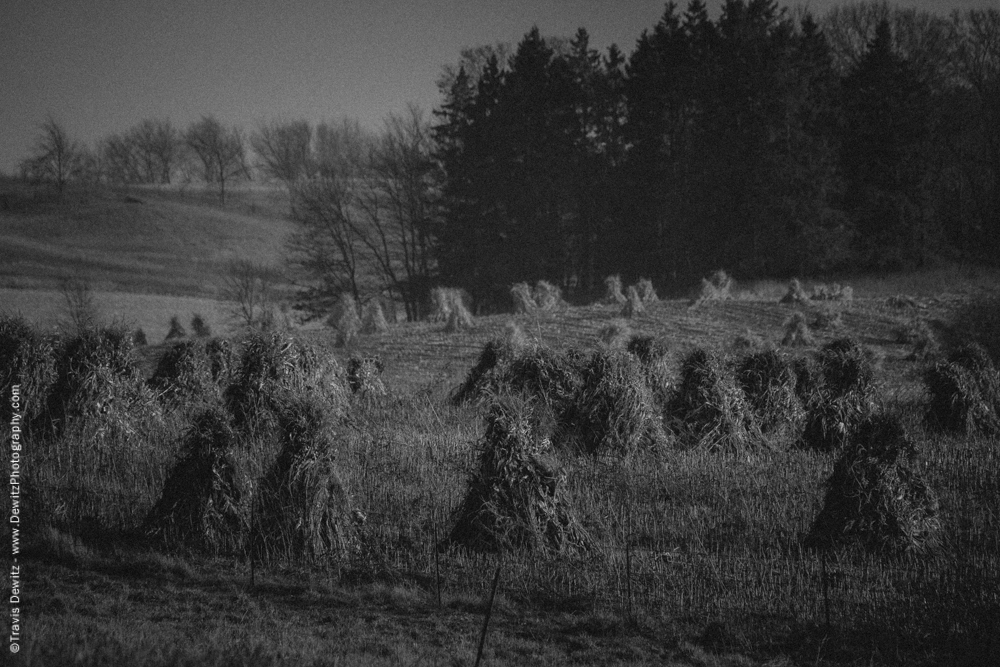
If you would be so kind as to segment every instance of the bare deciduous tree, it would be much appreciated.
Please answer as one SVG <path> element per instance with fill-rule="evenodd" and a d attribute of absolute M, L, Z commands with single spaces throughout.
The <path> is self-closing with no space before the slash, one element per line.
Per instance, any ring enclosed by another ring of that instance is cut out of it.
<path fill-rule="evenodd" d="M 419 319 L 422 301 L 428 289 L 432 266 L 430 225 L 433 219 L 434 164 L 431 158 L 431 140 L 428 126 L 420 110 L 412 106 L 404 116 L 390 116 L 378 136 L 369 137 L 352 122 L 317 127 L 315 176 L 300 181 L 292 190 L 293 218 L 300 226 L 290 243 L 298 267 L 310 280 L 311 287 L 304 291 L 299 305 L 317 317 L 329 311 L 344 291 L 359 299 L 366 293 L 388 291 L 404 302 L 408 319 Z"/>
<path fill-rule="evenodd" d="M 366 264 L 365 246 L 359 235 L 363 223 L 360 203 L 364 157 L 369 140 L 356 123 L 345 122 L 335 126 L 323 124 L 317 128 L 316 154 L 317 158 L 317 172 L 312 178 L 299 180 L 291 189 L 292 218 L 298 223 L 298 230 L 290 237 L 288 245 L 295 265 L 307 282 L 300 293 L 299 306 L 311 317 L 321 317 L 330 312 L 343 292 L 359 299 L 364 288 L 362 281 Z"/>
<path fill-rule="evenodd" d="M 108 179 L 114 183 L 128 184 L 141 182 L 142 178 L 135 150 L 135 146 L 127 135 L 112 134 L 104 139 L 99 146 Z"/>
<path fill-rule="evenodd" d="M 236 259 L 227 264 L 223 288 L 223 293 L 228 300 L 233 302 L 235 315 L 248 328 L 268 328 L 274 323 L 277 298 L 276 289 L 282 278 L 281 272 L 275 268 L 249 259 Z"/>
<path fill-rule="evenodd" d="M 303 120 L 287 122 L 276 121 L 260 126 L 256 132 L 252 134 L 250 141 L 258 159 L 258 166 L 267 175 L 281 181 L 290 188 L 299 178 L 309 175 L 312 162 L 312 129 L 308 122 Z"/>
<path fill-rule="evenodd" d="M 169 183 L 180 152 L 180 136 L 169 120 L 153 119 L 145 119 L 129 131 L 129 137 L 139 160 L 146 183 Z"/>
<path fill-rule="evenodd" d="M 61 195 L 68 182 L 78 175 L 81 165 L 81 146 L 71 138 L 63 127 L 50 117 L 41 127 L 41 132 L 36 139 L 33 155 L 21 163 L 21 170 L 24 175 L 33 180 L 53 182 Z"/>
<path fill-rule="evenodd" d="M 434 216 L 433 194 L 435 167 L 431 157 L 431 139 L 429 126 L 419 108 L 410 105 L 404 115 L 390 115 L 377 142 L 373 145 L 364 174 L 365 188 L 362 203 L 366 211 L 368 224 L 361 236 L 369 248 L 389 288 L 399 295 L 405 306 L 408 320 L 421 319 L 420 308 L 429 289 L 432 268 L 431 227 Z"/>
<path fill-rule="evenodd" d="M 226 183 L 236 178 L 249 178 L 249 172 L 246 162 L 246 154 L 243 136 L 238 128 L 227 129 L 213 116 L 205 116 L 199 121 L 191 125 L 184 136 L 185 143 L 197 156 L 204 168 L 204 178 L 207 183 L 217 183 L 219 187 L 220 201 L 225 204 Z"/>

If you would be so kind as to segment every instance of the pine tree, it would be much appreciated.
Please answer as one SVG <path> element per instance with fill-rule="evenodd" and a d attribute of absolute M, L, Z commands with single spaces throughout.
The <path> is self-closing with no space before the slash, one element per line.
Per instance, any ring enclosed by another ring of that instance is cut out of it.
<path fill-rule="evenodd" d="M 919 149 L 928 132 L 928 92 L 907 62 L 894 52 L 890 24 L 884 19 L 878 25 L 866 52 L 844 81 L 844 116 L 842 138 L 842 165 L 847 181 L 847 205 L 858 231 L 859 250 L 870 263 L 898 267 L 916 259 L 922 250 L 915 236 L 922 225 L 920 186 L 927 169 L 919 154 Z"/>

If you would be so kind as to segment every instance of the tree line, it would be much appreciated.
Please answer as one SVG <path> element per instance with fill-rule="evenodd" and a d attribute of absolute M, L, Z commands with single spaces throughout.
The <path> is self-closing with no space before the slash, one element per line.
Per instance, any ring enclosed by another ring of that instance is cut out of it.
<path fill-rule="evenodd" d="M 870 2 L 841 6 L 818 20 L 807 13 L 790 11 L 769 0 L 725 0 L 717 20 L 710 19 L 704 1 L 692 0 L 683 11 L 669 2 L 658 24 L 641 35 L 628 58 L 613 46 L 601 55 L 590 47 L 585 29 L 569 41 L 545 39 L 534 28 L 506 58 L 489 48 L 470 51 L 442 80 L 443 98 L 435 131 L 444 176 L 438 258 L 443 278 L 468 288 L 488 309 L 507 303 L 506 286 L 521 280 L 544 279 L 569 288 L 592 292 L 606 274 L 652 277 L 660 286 L 684 286 L 721 267 L 744 277 L 782 277 L 860 268 L 889 270 L 917 266 L 942 255 L 986 260 L 1000 248 L 1000 13 L 993 9 L 942 16 Z"/>
<path fill-rule="evenodd" d="M 370 133 L 354 122 L 273 121 L 246 135 L 207 116 L 181 132 L 165 121 L 146 121 L 67 162 L 55 146 L 74 146 L 51 120 L 22 171 L 63 184 L 75 170 L 119 183 L 168 183 L 179 174 L 217 185 L 222 199 L 228 182 L 258 172 L 287 186 L 297 231 L 290 241 L 294 264 L 306 278 L 300 305 L 315 316 L 327 312 L 343 291 L 360 297 L 385 291 L 406 305 L 408 318 L 420 318 L 427 289 L 434 284 L 459 285 L 470 292 L 479 311 L 506 309 L 512 283 L 545 279 L 572 295 L 593 293 L 608 274 L 651 278 L 664 289 L 680 288 L 721 267 L 743 278 L 804 276 L 849 269 L 891 270 L 919 266 L 937 258 L 995 262 L 1000 245 L 1000 12 L 994 9 L 959 11 L 948 17 L 869 1 L 839 6 L 818 19 L 770 0 L 724 0 L 718 19 L 711 19 L 703 0 L 691 0 L 683 10 L 669 2 L 657 24 L 641 34 L 629 55 L 613 45 L 602 53 L 591 47 L 585 28 L 570 39 L 545 37 L 533 28 L 517 43 L 470 47 L 438 80 L 442 102 L 429 119 L 413 107 Z"/>

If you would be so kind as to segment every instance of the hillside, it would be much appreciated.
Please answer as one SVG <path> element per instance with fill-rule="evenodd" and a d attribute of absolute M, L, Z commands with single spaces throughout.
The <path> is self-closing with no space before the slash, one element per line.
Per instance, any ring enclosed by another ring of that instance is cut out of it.
<path fill-rule="evenodd" d="M 249 189 L 235 192 L 223 208 L 210 194 L 192 190 L 122 189 L 102 189 L 71 191 L 59 199 L 50 193 L 8 182 L 0 184 L 0 247 L 5 257 L 0 269 L 0 286 L 11 288 L 53 288 L 64 275 L 88 280 L 95 290 L 200 297 L 216 297 L 221 273 L 226 261 L 238 257 L 279 264 L 290 224 L 285 218 L 282 192 L 266 189 Z"/>

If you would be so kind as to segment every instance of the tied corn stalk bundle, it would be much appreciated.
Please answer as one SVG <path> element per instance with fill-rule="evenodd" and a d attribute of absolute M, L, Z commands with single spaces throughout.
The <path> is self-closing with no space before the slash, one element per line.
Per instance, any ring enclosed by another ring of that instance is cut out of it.
<path fill-rule="evenodd" d="M 663 341 L 650 336 L 633 335 L 626 346 L 626 350 L 638 360 L 644 371 L 647 384 L 652 391 L 655 403 L 662 409 L 666 407 L 673 390 L 673 376 L 668 357 L 668 348 Z"/>
<path fill-rule="evenodd" d="M 724 270 L 719 269 L 708 278 L 703 278 L 701 282 L 701 287 L 698 296 L 693 300 L 692 305 L 699 305 L 705 302 L 714 301 L 724 301 L 732 298 L 732 290 L 735 285 L 734 280 Z"/>
<path fill-rule="evenodd" d="M 430 291 L 431 307 L 430 320 L 434 322 L 446 322 L 446 331 L 454 332 L 472 328 L 475 325 L 467 304 L 465 295 L 461 289 L 455 288 L 436 287 Z"/>
<path fill-rule="evenodd" d="M 814 344 L 815 340 L 808 324 L 806 316 L 800 311 L 795 311 L 786 321 L 783 326 L 785 333 L 781 343 L 784 346 L 809 346 Z"/>
<path fill-rule="evenodd" d="M 366 398 L 385 396 L 387 391 L 381 377 L 384 370 L 384 363 L 379 356 L 368 357 L 352 356 L 348 363 L 347 374 L 348 385 L 352 394 Z"/>
<path fill-rule="evenodd" d="M 224 394 L 226 405 L 232 415 L 237 429 L 243 432 L 268 431 L 276 426 L 275 418 L 281 403 L 290 396 L 303 393 L 314 394 L 335 414 L 341 414 L 347 409 L 348 393 L 343 370 L 335 358 L 309 345 L 278 332 L 253 333 L 244 343 L 240 361 Z"/>
<path fill-rule="evenodd" d="M 835 463 L 834 470 L 828 481 L 824 504 L 806 539 L 806 546 L 824 549 L 845 545 L 856 544 L 875 552 L 923 552 L 933 548 L 937 543 L 941 527 L 938 498 L 920 472 L 915 448 L 897 416 L 879 413 L 865 418 L 860 422 Z"/>
<path fill-rule="evenodd" d="M 627 294 L 627 299 L 621 311 L 621 316 L 629 319 L 644 313 L 645 309 L 644 303 L 637 290 L 634 286 L 629 286 Z"/>
<path fill-rule="evenodd" d="M 9 392 L 14 385 L 18 385 L 20 393 L 20 414 L 24 425 L 34 424 L 46 414 L 46 399 L 52 386 L 56 380 L 55 350 L 52 341 L 36 332 L 22 317 L 1 317 L 0 322 L 0 387 Z M 14 411 L 8 394 L 0 403 L 0 422 L 10 425 Z"/>
<path fill-rule="evenodd" d="M 732 372 L 721 358 L 704 350 L 698 349 L 689 354 L 682 364 L 679 383 L 667 406 L 666 413 L 674 431 L 692 446 L 703 447 L 711 451 L 724 451 L 742 452 L 758 449 L 764 442 L 744 393 L 737 384 Z"/>
<path fill-rule="evenodd" d="M 636 285 L 636 289 L 643 304 L 649 304 L 658 302 L 659 298 L 651 280 L 645 278 L 641 278 Z"/>
<path fill-rule="evenodd" d="M 515 312 L 519 314 L 527 314 L 534 313 L 538 307 L 532 294 L 531 287 L 525 282 L 520 282 L 513 285 L 510 291 L 515 307 Z"/>
<path fill-rule="evenodd" d="M 295 561 L 317 562 L 333 559 L 346 559 L 358 549 L 357 526 L 348 493 L 337 472 L 331 422 L 322 403 L 312 396 L 291 399 L 283 405 L 279 417 L 282 450 L 259 486 L 250 533 L 249 555 L 254 561 L 267 564 Z"/>
<path fill-rule="evenodd" d="M 328 320 L 328 324 L 336 329 L 336 346 L 341 347 L 349 345 L 355 341 L 362 330 L 363 323 L 359 314 L 357 304 L 353 296 L 348 293 L 343 293 L 340 297 L 336 308 Z"/>
<path fill-rule="evenodd" d="M 566 304 L 563 298 L 561 289 L 557 286 L 545 280 L 538 280 L 532 293 L 532 298 L 537 309 L 544 312 L 549 312 L 555 310 Z"/>
<path fill-rule="evenodd" d="M 147 517 L 142 531 L 150 538 L 170 548 L 187 548 L 214 554 L 235 554 L 241 552 L 246 525 L 250 484 L 235 458 L 236 436 L 224 411 L 215 406 L 197 416 L 187 434 L 178 460 L 168 475 L 160 498 Z"/>
<path fill-rule="evenodd" d="M 787 291 L 785 295 L 780 299 L 779 303 L 784 304 L 800 305 L 808 303 L 810 299 L 809 295 L 802 286 L 800 282 L 797 278 L 792 278 Z"/>
<path fill-rule="evenodd" d="M 127 329 L 113 327 L 104 329 L 90 329 L 62 340 L 55 358 L 55 376 L 47 401 L 45 423 L 55 434 L 62 434 L 72 423 L 81 426 L 88 423 L 97 425 L 100 437 L 132 437 L 143 431 L 145 427 L 162 420 L 162 413 L 151 390 L 142 377 L 135 358 L 133 338 Z"/>
<path fill-rule="evenodd" d="M 448 544 L 479 552 L 536 551 L 570 554 L 586 549 L 589 541 L 563 494 L 564 477 L 549 459 L 550 442 L 539 433 L 532 403 L 522 397 L 500 396 L 493 399 L 486 417 L 486 432 L 479 444 L 478 466 L 471 476 L 464 498 L 454 513 L 455 523 L 447 540 Z"/>
<path fill-rule="evenodd" d="M 971 342 L 955 350 L 946 362 L 939 362 L 926 371 L 924 380 L 931 396 L 925 419 L 929 425 L 939 430 L 974 435 L 997 436 L 1000 432 L 1000 376 L 984 347 Z"/>
<path fill-rule="evenodd" d="M 775 350 L 767 350 L 746 355 L 740 362 L 735 375 L 748 401 L 756 422 L 762 434 L 783 441 L 794 442 L 799 436 L 804 423 L 805 411 L 802 402 L 796 392 L 797 376 L 791 362 Z"/>
<path fill-rule="evenodd" d="M 372 299 L 365 305 L 361 331 L 365 334 L 379 334 L 388 332 L 390 327 L 381 304 L 378 299 Z"/>
<path fill-rule="evenodd" d="M 452 401 L 457 405 L 503 393 L 526 394 L 534 396 L 543 404 L 553 409 L 556 414 L 560 414 L 576 399 L 581 383 L 579 364 L 570 354 L 561 354 L 539 344 L 518 345 L 514 340 L 495 340 L 487 343 L 476 364 L 469 372 L 464 382 L 452 393 Z"/>
<path fill-rule="evenodd" d="M 874 413 L 878 405 L 879 389 L 875 381 L 874 364 L 872 354 L 854 340 L 846 338 L 833 341 L 824 347 L 818 355 L 818 374 L 809 380 L 812 384 L 806 404 L 806 421 L 800 442 L 803 448 L 829 452 L 841 448 L 848 440 L 852 432 L 862 420 Z"/>
<path fill-rule="evenodd" d="M 160 358 L 149 385 L 170 403 L 199 402 L 216 402 L 221 400 L 223 388 L 228 382 L 235 359 L 231 344 L 224 339 L 182 341 L 171 346 Z"/>
<path fill-rule="evenodd" d="M 603 302 L 610 305 L 624 305 L 627 299 L 623 291 L 623 285 L 620 275 L 611 275 L 604 280 L 605 290 L 605 294 Z"/>
<path fill-rule="evenodd" d="M 814 287 L 809 299 L 816 301 L 853 301 L 853 288 L 846 285 L 843 286 L 837 283 L 829 285 L 819 284 Z"/>
<path fill-rule="evenodd" d="M 582 369 L 582 386 L 577 398 L 571 405 L 562 425 L 563 433 L 558 444 L 563 447 L 593 455 L 616 454 L 628 455 L 639 449 L 660 447 L 666 443 L 661 411 L 647 380 L 645 369 L 635 356 L 620 350 L 597 350 Z"/>
<path fill-rule="evenodd" d="M 178 315 L 173 315 L 170 320 L 168 332 L 165 337 L 165 341 L 170 341 L 185 338 L 187 337 L 187 333 L 180 321 Z"/>

